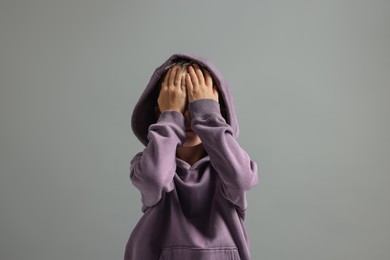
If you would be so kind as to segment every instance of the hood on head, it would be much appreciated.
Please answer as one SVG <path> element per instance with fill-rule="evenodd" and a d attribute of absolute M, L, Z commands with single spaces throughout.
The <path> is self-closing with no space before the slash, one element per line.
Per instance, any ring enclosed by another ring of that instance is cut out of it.
<path fill-rule="evenodd" d="M 237 140 L 239 133 L 239 127 L 230 87 L 227 81 L 226 82 L 219 70 L 208 60 L 195 54 L 174 54 L 166 60 L 163 64 L 156 68 L 133 110 L 131 121 L 131 125 L 133 132 L 138 139 L 139 139 L 146 147 L 149 141 L 147 138 L 149 126 L 157 122 L 157 119 L 155 113 L 155 108 L 159 94 L 158 86 L 160 86 L 167 70 L 176 60 L 182 58 L 187 59 L 196 63 L 210 72 L 213 79 L 213 84 L 216 85 L 219 91 L 219 100 L 220 106 L 226 107 L 226 114 L 223 114 L 226 121 L 233 129 L 233 137 Z"/>

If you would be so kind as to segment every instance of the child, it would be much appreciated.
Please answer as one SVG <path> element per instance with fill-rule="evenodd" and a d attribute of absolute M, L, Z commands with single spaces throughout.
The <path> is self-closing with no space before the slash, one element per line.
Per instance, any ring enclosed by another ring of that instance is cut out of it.
<path fill-rule="evenodd" d="M 240 146 L 237 141 L 239 128 L 230 88 L 218 70 L 210 61 L 192 54 L 175 54 L 156 69 L 135 107 L 132 116 L 132 129 L 137 138 L 145 145 L 145 149 L 134 156 L 130 162 L 130 178 L 134 186 L 141 192 L 142 210 L 144 214 L 135 227 L 126 245 L 124 260 L 229 260 L 250 260 L 249 243 L 244 223 L 247 206 L 246 193 L 258 183 L 257 165 Z"/>

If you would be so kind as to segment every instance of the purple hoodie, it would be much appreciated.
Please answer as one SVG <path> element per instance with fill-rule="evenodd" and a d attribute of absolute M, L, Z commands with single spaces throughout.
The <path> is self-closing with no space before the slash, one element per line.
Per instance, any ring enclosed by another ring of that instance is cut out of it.
<path fill-rule="evenodd" d="M 174 54 L 155 70 L 133 111 L 131 124 L 134 134 L 145 146 L 144 150 L 136 154 L 130 161 L 130 180 L 141 193 L 143 215 L 132 232 L 127 243 L 124 256 L 124 260 L 229 260 L 250 260 L 249 242 L 244 222 L 247 206 L 246 192 L 258 183 L 257 165 L 237 142 L 239 128 L 230 87 L 216 67 L 207 59 L 191 54 Z M 191 117 L 191 128 L 201 139 L 207 155 L 192 165 L 176 157 L 176 148 L 186 141 L 184 116 L 181 112 L 166 109 L 157 119 L 154 110 L 156 103 L 156 86 L 160 83 L 166 67 L 176 58 L 180 57 L 192 60 L 209 70 L 213 78 L 213 82 L 220 91 L 219 102 L 212 99 L 199 99 L 187 104 Z M 220 102 L 224 102 L 226 109 L 226 119 L 221 114 Z"/>

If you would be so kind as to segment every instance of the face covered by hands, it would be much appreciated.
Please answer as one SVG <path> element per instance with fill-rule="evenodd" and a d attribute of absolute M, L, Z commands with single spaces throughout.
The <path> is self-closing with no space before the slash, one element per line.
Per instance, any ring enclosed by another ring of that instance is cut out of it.
<path fill-rule="evenodd" d="M 162 83 L 160 93 L 157 101 L 161 112 L 168 110 L 175 110 L 184 114 L 187 104 L 199 99 L 212 99 L 219 102 L 219 99 L 217 87 L 213 85 L 213 81 L 210 73 L 200 68 L 198 64 L 188 65 L 187 70 L 178 65 L 171 67 L 168 71 Z"/>

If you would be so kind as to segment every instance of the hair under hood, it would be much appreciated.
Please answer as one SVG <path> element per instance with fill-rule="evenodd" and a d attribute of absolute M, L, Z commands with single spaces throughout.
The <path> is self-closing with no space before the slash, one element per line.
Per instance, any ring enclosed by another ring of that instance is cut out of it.
<path fill-rule="evenodd" d="M 230 86 L 213 63 L 203 57 L 193 54 L 172 54 L 163 64 L 156 68 L 149 81 L 146 87 L 142 93 L 138 101 L 134 107 L 131 119 L 131 127 L 133 132 L 143 145 L 146 147 L 149 141 L 147 137 L 149 126 L 157 121 L 154 109 L 156 105 L 161 83 L 169 67 L 176 63 L 196 63 L 201 67 L 207 70 L 211 75 L 213 80 L 213 84 L 216 85 L 219 92 L 219 101 L 220 105 L 227 109 L 224 112 L 224 117 L 227 123 L 232 127 L 234 139 L 237 139 L 239 135 L 239 126 L 234 104 L 234 102 Z"/>

